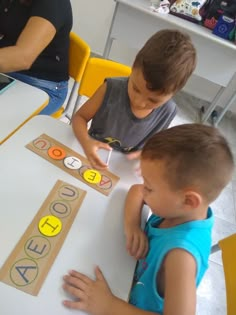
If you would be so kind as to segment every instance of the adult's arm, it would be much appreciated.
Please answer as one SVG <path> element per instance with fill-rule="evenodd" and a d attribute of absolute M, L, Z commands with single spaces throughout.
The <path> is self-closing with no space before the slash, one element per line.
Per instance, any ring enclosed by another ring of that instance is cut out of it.
<path fill-rule="evenodd" d="M 56 29 L 52 23 L 45 19 L 41 17 L 33 16 L 28 21 L 25 27 L 21 33 L 15 45 L 6 47 L 0 49 L 0 72 L 6 72 L 4 73 L 15 71 L 26 70 L 30 68 L 33 63 L 40 54 L 49 44 L 52 40 L 56 33 Z"/>

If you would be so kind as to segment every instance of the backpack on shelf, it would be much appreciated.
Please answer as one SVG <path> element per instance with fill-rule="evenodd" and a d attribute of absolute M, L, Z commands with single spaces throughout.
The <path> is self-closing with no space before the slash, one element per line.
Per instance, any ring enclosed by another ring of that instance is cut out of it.
<path fill-rule="evenodd" d="M 236 11 L 236 0 L 207 0 L 205 4 L 201 7 L 200 13 L 203 19 L 203 25 L 208 28 L 212 30 L 216 27 L 218 21 L 224 14 L 229 17 L 229 16 L 234 19 L 235 19 Z"/>

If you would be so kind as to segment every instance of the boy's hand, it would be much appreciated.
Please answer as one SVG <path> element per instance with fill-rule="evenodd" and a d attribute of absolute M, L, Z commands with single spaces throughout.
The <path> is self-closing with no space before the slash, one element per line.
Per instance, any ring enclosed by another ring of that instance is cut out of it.
<path fill-rule="evenodd" d="M 126 155 L 128 160 L 137 160 L 137 163 L 134 170 L 135 170 L 135 174 L 139 177 L 141 177 L 142 176 L 141 171 L 140 164 L 141 150 L 137 151 L 130 153 Z"/>
<path fill-rule="evenodd" d="M 132 160 L 136 159 L 140 159 L 141 154 L 141 150 L 137 151 L 130 153 L 127 154 L 127 159 Z"/>
<path fill-rule="evenodd" d="M 104 149 L 109 151 L 113 149 L 107 144 L 93 139 L 89 139 L 83 149 L 92 167 L 99 170 L 106 169 L 107 169 L 108 165 L 100 159 L 97 153 L 98 150 L 100 149 Z"/>
<path fill-rule="evenodd" d="M 127 250 L 131 256 L 135 257 L 136 259 L 140 259 L 145 257 L 148 251 L 149 246 L 148 245 L 148 241 L 147 237 L 140 227 L 132 226 L 134 227 L 131 227 L 127 228 L 125 233 L 126 235 L 126 246 Z"/>
<path fill-rule="evenodd" d="M 99 267 L 96 267 L 95 272 L 96 278 L 97 279 L 93 280 L 86 276 L 80 273 L 73 270 L 69 272 L 69 274 L 64 276 L 63 278 L 65 282 L 62 288 L 76 298 L 72 301 L 66 300 L 62 303 L 67 307 L 73 309 L 78 309 L 96 315 L 102 315 L 107 314 L 110 312 L 113 299 L 115 298 L 110 289 Z"/>

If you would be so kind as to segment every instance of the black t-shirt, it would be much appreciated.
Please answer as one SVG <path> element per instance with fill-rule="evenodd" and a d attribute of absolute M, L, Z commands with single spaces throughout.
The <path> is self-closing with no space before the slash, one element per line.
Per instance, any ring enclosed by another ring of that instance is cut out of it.
<path fill-rule="evenodd" d="M 54 81 L 62 81 L 68 79 L 68 64 L 69 42 L 69 35 L 72 25 L 72 12 L 70 0 L 32 0 L 31 5 L 22 5 L 19 0 L 0 0 L 0 48 L 14 45 L 30 17 L 36 16 L 41 17 L 51 22 L 56 29 L 56 33 L 52 41 L 37 58 L 29 70 L 21 71 L 22 73 L 42 79 Z"/>

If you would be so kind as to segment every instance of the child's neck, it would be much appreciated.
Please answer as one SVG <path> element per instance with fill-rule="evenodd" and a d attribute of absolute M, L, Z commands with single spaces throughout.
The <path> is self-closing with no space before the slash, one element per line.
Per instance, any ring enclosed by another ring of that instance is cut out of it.
<path fill-rule="evenodd" d="M 201 210 L 192 211 L 194 213 L 186 216 L 173 218 L 164 218 L 162 222 L 159 224 L 158 228 L 168 228 L 180 225 L 188 222 L 201 220 L 205 220 L 207 217 L 207 209 L 205 208 Z"/>
<path fill-rule="evenodd" d="M 154 110 L 152 109 L 138 109 L 132 108 L 132 107 L 131 105 L 131 110 L 134 116 L 137 118 L 141 119 L 146 117 Z"/>

